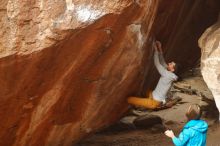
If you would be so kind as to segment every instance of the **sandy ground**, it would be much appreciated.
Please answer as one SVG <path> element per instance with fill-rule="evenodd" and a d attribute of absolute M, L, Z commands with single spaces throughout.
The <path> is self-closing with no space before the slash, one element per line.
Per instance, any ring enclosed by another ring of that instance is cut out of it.
<path fill-rule="evenodd" d="M 172 129 L 177 136 L 181 130 L 186 121 L 185 112 L 189 105 L 193 103 L 196 103 L 200 105 L 204 111 L 202 118 L 208 122 L 209 126 L 207 140 L 207 146 L 220 146 L 220 127 L 217 121 L 218 119 L 218 112 L 215 105 L 214 101 L 212 100 L 212 96 L 210 92 L 207 88 L 200 75 L 195 77 L 186 78 L 177 84 L 190 85 L 190 90 L 196 89 L 196 93 L 193 95 L 189 95 L 189 93 L 175 92 L 174 95 L 182 98 L 182 101 L 175 105 L 171 108 L 158 111 L 139 111 L 140 114 L 145 114 L 156 115 L 162 118 L 163 122 L 163 126 L 158 124 L 151 127 L 141 129 L 119 130 L 110 129 L 106 131 L 102 131 L 81 141 L 80 143 L 76 144 L 76 146 L 165 146 L 169 146 L 173 145 L 171 139 L 167 137 L 163 134 L 165 126 L 167 130 L 168 129 Z M 203 96 L 200 95 L 205 95 L 205 99 Z"/>

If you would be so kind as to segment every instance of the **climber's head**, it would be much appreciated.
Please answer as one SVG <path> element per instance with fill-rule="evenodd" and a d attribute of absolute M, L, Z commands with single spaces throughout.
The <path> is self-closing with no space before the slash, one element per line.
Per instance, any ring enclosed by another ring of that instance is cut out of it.
<path fill-rule="evenodd" d="M 179 64 L 174 62 L 170 62 L 169 64 L 168 62 L 167 69 L 167 70 L 175 73 L 176 75 L 179 69 Z"/>
<path fill-rule="evenodd" d="M 167 69 L 169 71 L 174 72 L 175 70 L 176 63 L 174 62 L 170 62 L 169 64 L 168 62 Z"/>
<path fill-rule="evenodd" d="M 168 62 L 167 69 L 169 71 L 174 72 L 175 71 L 175 67 L 176 63 L 174 62 L 170 62 L 169 64 Z"/>

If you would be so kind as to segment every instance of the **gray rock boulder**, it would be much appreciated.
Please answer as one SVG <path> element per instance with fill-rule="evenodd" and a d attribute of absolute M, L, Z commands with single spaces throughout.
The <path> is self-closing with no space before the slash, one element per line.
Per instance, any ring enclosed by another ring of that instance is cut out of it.
<path fill-rule="evenodd" d="M 217 23 L 207 29 L 203 34 L 199 40 L 199 45 L 201 49 L 201 69 L 202 75 L 208 87 L 211 91 L 214 97 L 216 105 L 220 113 L 220 19 Z M 220 121 L 220 117 L 219 115 L 219 119 Z"/>

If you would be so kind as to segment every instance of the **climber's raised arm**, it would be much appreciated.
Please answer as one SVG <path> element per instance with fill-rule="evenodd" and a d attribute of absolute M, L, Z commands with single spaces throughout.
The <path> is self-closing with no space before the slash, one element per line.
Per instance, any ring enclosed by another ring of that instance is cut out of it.
<path fill-rule="evenodd" d="M 159 49 L 156 44 L 155 42 L 153 48 L 154 46 L 154 63 L 157 69 L 160 74 L 160 75 L 165 76 L 166 76 L 167 72 L 168 72 L 166 68 L 166 67 L 163 66 L 160 62 L 159 57 L 159 53 L 158 49 Z"/>
<path fill-rule="evenodd" d="M 167 63 L 165 61 L 163 54 L 162 46 L 160 42 L 158 41 L 154 42 L 156 43 L 156 46 L 159 53 L 159 58 L 160 64 L 166 68 L 167 68 Z"/>

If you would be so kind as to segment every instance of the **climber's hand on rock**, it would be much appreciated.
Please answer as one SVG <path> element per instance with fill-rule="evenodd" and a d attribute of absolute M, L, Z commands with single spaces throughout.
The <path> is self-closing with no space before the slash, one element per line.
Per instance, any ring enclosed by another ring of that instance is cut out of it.
<path fill-rule="evenodd" d="M 159 53 L 163 53 L 163 51 L 161 47 L 158 48 Z"/>
<path fill-rule="evenodd" d="M 163 53 L 162 48 L 162 46 L 160 41 L 155 41 L 156 46 L 158 51 L 161 53 Z"/>
<path fill-rule="evenodd" d="M 158 46 L 157 48 L 156 42 L 153 42 L 153 47 L 154 51 L 158 51 Z"/>

